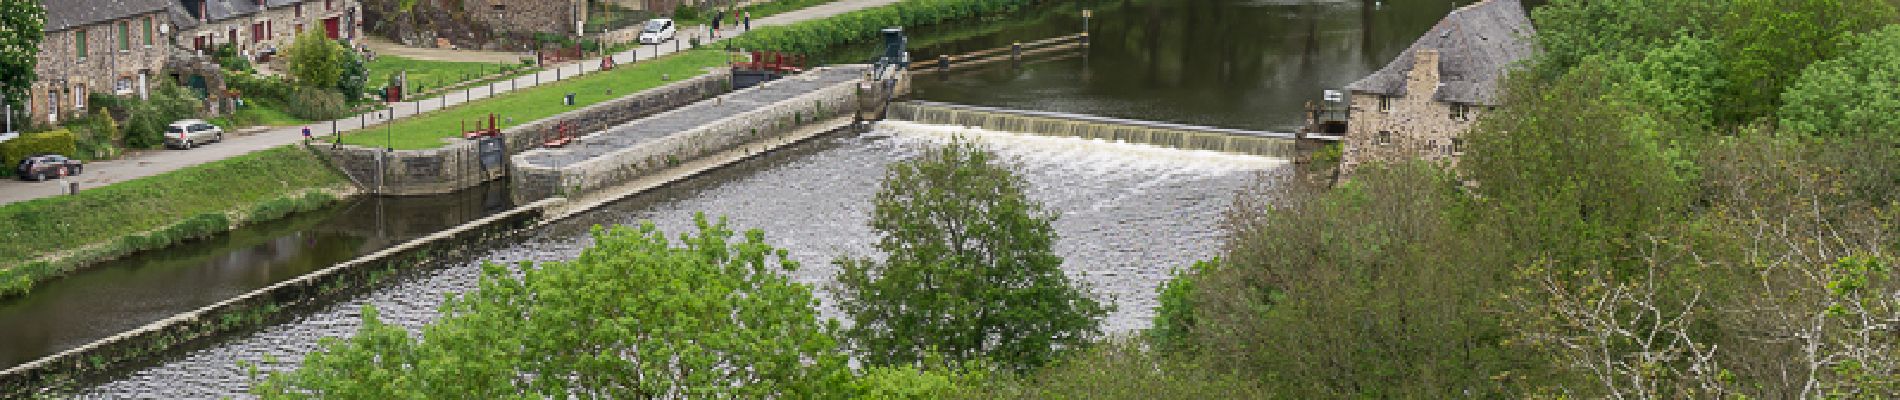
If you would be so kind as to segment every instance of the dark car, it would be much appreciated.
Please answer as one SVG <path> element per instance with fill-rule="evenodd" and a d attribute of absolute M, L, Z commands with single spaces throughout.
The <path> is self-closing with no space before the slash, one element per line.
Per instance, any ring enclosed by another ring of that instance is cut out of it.
<path fill-rule="evenodd" d="M 23 179 L 41 181 L 51 178 L 57 178 L 66 176 L 79 175 L 83 169 L 83 162 L 56 154 L 47 154 L 25 157 L 16 167 L 16 175 Z"/>

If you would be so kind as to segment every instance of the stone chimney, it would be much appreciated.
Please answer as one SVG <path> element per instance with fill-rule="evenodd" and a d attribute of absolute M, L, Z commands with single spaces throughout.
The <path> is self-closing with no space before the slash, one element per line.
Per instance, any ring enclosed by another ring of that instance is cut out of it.
<path fill-rule="evenodd" d="M 1425 83 L 1436 85 L 1439 81 L 1440 71 L 1440 52 L 1436 49 L 1418 49 L 1414 54 L 1414 64 L 1409 74 L 1410 80 Z"/>

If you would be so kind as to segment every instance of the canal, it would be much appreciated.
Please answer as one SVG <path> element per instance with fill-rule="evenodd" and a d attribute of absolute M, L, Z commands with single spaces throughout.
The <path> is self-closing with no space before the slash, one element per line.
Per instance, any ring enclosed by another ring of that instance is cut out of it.
<path fill-rule="evenodd" d="M 1222 245 L 1221 219 L 1236 192 L 1261 185 L 1263 176 L 1291 173 L 1284 160 L 1059 138 L 1030 137 L 951 127 L 886 122 L 865 133 L 834 133 L 522 234 L 511 242 L 475 250 L 493 262 L 564 260 L 587 246 L 589 226 L 654 221 L 669 232 L 688 230 L 693 212 L 727 217 L 735 228 L 764 230 L 768 239 L 806 265 L 793 278 L 817 287 L 826 316 L 836 316 L 828 285 L 836 257 L 871 255 L 874 236 L 865 223 L 882 170 L 956 134 L 973 137 L 1014 161 L 1033 188 L 1029 194 L 1059 212 L 1057 252 L 1065 258 L 1064 268 L 1118 308 L 1106 321 L 1109 332 L 1127 332 L 1148 327 L 1157 287 L 1175 269 L 1215 255 Z M 1041 6 L 1008 19 L 913 30 L 913 55 L 921 59 L 1076 33 L 1082 26 L 1079 9 L 1091 8 L 1092 45 L 1076 54 L 918 78 L 917 99 L 1286 132 L 1298 127 L 1300 106 L 1381 66 L 1461 1 L 1132 0 Z M 238 234 L 204 243 L 205 249 L 171 248 L 149 262 L 74 276 L 64 300 L 43 300 L 62 290 L 51 286 L 18 304 L 20 316 L 6 319 L 13 308 L 0 308 L 0 329 L 9 357 L 58 351 L 86 341 L 73 338 L 110 333 L 157 319 L 129 310 L 191 298 L 218 299 L 383 246 L 404 235 L 373 236 L 362 229 L 368 221 L 417 220 L 415 235 L 494 210 L 472 196 L 450 202 L 478 205 L 471 209 L 420 206 L 369 217 L 359 204 L 285 221 L 245 239 Z M 475 287 L 479 265 L 458 263 L 419 273 L 323 309 L 162 360 L 86 391 L 84 397 L 208 398 L 243 395 L 249 386 L 245 363 L 266 372 L 291 368 L 324 337 L 348 336 L 356 330 L 361 305 L 376 305 L 388 322 L 413 328 L 433 320 L 443 295 Z M 833 62 L 862 62 L 873 51 L 868 45 L 823 56 Z M 114 289 L 148 280 L 162 282 L 136 292 Z M 125 317 L 77 318 L 69 314 L 115 314 Z M 47 327 L 20 330 L 23 323 Z"/>

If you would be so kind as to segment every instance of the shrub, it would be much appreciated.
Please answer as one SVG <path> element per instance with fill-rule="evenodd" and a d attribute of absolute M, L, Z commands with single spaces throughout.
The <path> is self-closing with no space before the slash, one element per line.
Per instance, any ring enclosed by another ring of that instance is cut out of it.
<path fill-rule="evenodd" d="M 115 144 L 122 138 L 119 125 L 113 116 L 103 108 L 99 108 L 91 114 L 76 121 L 68 126 L 73 133 L 77 148 L 77 153 L 73 156 L 88 159 L 109 159 L 117 156 L 119 152 Z"/>
<path fill-rule="evenodd" d="M 311 120 L 325 120 L 341 117 L 348 109 L 342 96 L 334 91 L 323 89 L 299 87 L 285 100 L 289 112 L 296 117 Z"/>
<path fill-rule="evenodd" d="M 26 134 L 14 139 L 0 144 L 0 157 L 9 172 L 20 159 L 37 154 L 51 153 L 72 156 L 77 153 L 76 145 L 73 133 L 65 128 L 47 132 Z"/>
<path fill-rule="evenodd" d="M 337 87 L 345 68 L 346 52 L 340 45 L 324 36 L 320 30 L 311 29 L 298 36 L 287 51 L 288 66 L 288 75 L 294 78 L 297 83 L 306 87 L 329 88 Z"/>

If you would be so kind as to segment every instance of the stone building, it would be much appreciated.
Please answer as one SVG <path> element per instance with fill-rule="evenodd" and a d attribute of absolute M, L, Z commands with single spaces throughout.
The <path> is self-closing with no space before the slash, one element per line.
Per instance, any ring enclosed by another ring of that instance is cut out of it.
<path fill-rule="evenodd" d="M 404 5 L 405 0 L 363 0 L 365 30 L 408 46 L 443 47 L 500 50 L 517 50 L 529 48 L 535 34 L 576 35 L 576 21 L 583 21 L 586 15 L 585 0 L 415 0 Z"/>
<path fill-rule="evenodd" d="M 1350 96 L 1351 114 L 1342 161 L 1342 173 L 1350 174 L 1359 164 L 1417 158 L 1454 163 L 1463 150 L 1462 137 L 1479 114 L 1498 106 L 1499 85 L 1511 67 L 1534 52 L 1532 25 L 1519 0 L 1485 0 L 1454 10 L 1385 67 L 1347 86 Z"/>
<path fill-rule="evenodd" d="M 497 32 L 526 33 L 547 33 L 572 35 L 577 33 L 577 22 L 586 19 L 585 0 L 468 0 L 461 2 L 465 11 L 474 19 L 481 22 Z"/>
<path fill-rule="evenodd" d="M 179 32 L 177 38 L 179 46 L 205 53 L 225 44 L 236 44 L 238 49 L 253 56 L 287 48 L 297 35 L 306 29 L 319 29 L 332 39 L 355 39 L 361 35 L 361 7 L 356 0 L 172 0 L 170 15 Z"/>
<path fill-rule="evenodd" d="M 30 89 L 29 111 L 35 123 L 54 123 L 85 112 L 90 93 L 100 93 L 145 97 L 168 58 L 167 43 L 164 39 L 167 0 L 47 0 L 42 3 L 46 10 L 45 33 L 37 58 L 36 80 Z"/>

